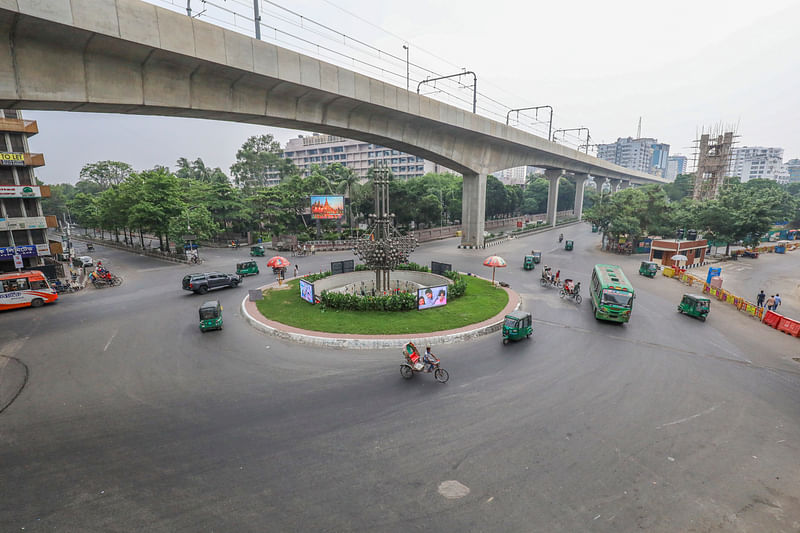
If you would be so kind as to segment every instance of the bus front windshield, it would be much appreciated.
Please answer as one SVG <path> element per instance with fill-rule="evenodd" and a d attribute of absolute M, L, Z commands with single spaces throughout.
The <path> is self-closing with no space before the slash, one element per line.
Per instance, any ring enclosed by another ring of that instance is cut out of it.
<path fill-rule="evenodd" d="M 632 301 L 632 293 L 615 290 L 603 290 L 602 299 L 601 303 L 626 307 L 631 307 Z"/>

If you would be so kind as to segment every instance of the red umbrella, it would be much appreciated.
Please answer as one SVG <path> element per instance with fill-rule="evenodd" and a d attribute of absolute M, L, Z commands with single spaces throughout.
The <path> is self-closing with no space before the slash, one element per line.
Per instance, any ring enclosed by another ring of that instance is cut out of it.
<path fill-rule="evenodd" d="M 492 284 L 494 284 L 495 272 L 495 268 L 502 268 L 507 266 L 506 261 L 502 257 L 498 256 L 490 256 L 484 260 L 483 265 L 488 266 L 493 268 L 492 280 Z"/>
<path fill-rule="evenodd" d="M 286 268 L 291 264 L 289 260 L 281 256 L 275 256 L 267 261 L 267 266 L 274 268 Z"/>

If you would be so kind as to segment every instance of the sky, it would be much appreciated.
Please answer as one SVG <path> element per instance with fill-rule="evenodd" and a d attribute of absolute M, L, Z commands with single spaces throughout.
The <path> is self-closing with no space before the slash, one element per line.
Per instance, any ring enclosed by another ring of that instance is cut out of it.
<path fill-rule="evenodd" d="M 261 0 L 262 39 L 406 87 L 405 43 L 409 49 L 411 91 L 423 78 L 456 73 L 464 69 L 477 73 L 479 113 L 504 123 L 508 109 L 550 104 L 554 109 L 554 128 L 588 127 L 592 143 L 613 142 L 619 137 L 635 136 L 641 116 L 641 134 L 671 145 L 670 153 L 691 156 L 693 143 L 700 131 L 726 126 L 738 131 L 738 145 L 784 147 L 784 160 L 800 157 L 800 34 L 793 25 L 800 19 L 800 3 L 796 0 L 727 1 L 707 0 L 658 3 L 636 0 L 537 2 L 510 0 L 445 2 L 438 0 L 291 0 Z M 282 143 L 304 132 L 243 124 L 176 118 L 37 111 L 24 111 L 24 117 L 38 120 L 40 133 L 29 140 L 31 151 L 44 153 L 47 165 L 36 172 L 45 183 L 76 182 L 83 164 L 109 159 L 128 162 L 136 169 L 175 165 L 177 158 L 202 158 L 207 165 L 229 171 L 237 150 L 249 136 L 269 133 Z M 202 20 L 252 34 L 252 2 L 248 0 L 191 0 L 194 13 Z M 453 81 L 422 85 L 421 93 L 467 108 L 471 106 L 472 90 Z M 519 127 L 546 137 L 546 115 L 523 114 Z M 158 6 L 185 13 L 186 0 L 147 0 Z M 569 134 L 562 141 L 574 147 L 583 141 Z"/>

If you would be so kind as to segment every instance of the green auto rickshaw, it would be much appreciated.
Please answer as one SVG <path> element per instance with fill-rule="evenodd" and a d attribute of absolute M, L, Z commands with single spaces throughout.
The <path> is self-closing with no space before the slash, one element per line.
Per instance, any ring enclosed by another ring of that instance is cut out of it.
<path fill-rule="evenodd" d="M 260 271 L 256 262 L 251 260 L 237 263 L 236 268 L 236 274 L 242 276 L 258 275 Z"/>
<path fill-rule="evenodd" d="M 255 257 L 261 257 L 265 256 L 265 251 L 264 246 L 259 244 L 259 245 L 252 246 L 250 249 L 250 256 Z"/>
<path fill-rule="evenodd" d="M 218 300 L 214 300 L 204 302 L 199 309 L 199 316 L 200 320 L 199 329 L 204 333 L 209 330 L 217 329 L 220 330 L 223 328 L 222 307 Z"/>
<path fill-rule="evenodd" d="M 706 297 L 690 294 L 684 294 L 680 303 L 678 306 L 678 312 L 694 317 L 698 318 L 704 322 L 710 310 L 710 299 Z"/>
<path fill-rule="evenodd" d="M 524 258 L 523 266 L 524 270 L 532 270 L 535 268 L 535 264 L 534 257 L 531 255 L 526 255 Z"/>
<path fill-rule="evenodd" d="M 541 251 L 536 250 L 532 250 L 531 253 L 533 257 L 533 262 L 537 264 L 541 262 Z"/>
<path fill-rule="evenodd" d="M 592 224 L 591 230 L 593 233 L 597 233 L 598 231 L 598 226 L 596 224 Z"/>
<path fill-rule="evenodd" d="M 572 251 L 574 246 L 574 242 L 571 240 L 566 240 L 565 243 L 565 250 L 570 251 Z"/>
<path fill-rule="evenodd" d="M 520 311 L 513 311 L 505 316 L 504 322 L 502 328 L 503 344 L 507 344 L 511 340 L 518 340 L 529 337 L 532 333 L 532 318 L 530 312 Z"/>
<path fill-rule="evenodd" d="M 654 278 L 659 270 L 659 267 L 657 263 L 649 261 L 642 261 L 639 270 L 639 274 L 647 277 Z"/>

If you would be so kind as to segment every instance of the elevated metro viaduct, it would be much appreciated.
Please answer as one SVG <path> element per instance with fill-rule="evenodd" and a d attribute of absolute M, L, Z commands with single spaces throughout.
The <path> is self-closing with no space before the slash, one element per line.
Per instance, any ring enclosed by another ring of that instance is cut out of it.
<path fill-rule="evenodd" d="M 566 173 L 576 180 L 575 214 L 581 216 L 584 185 L 588 176 L 610 180 L 612 191 L 620 184 L 664 182 L 663 178 L 626 169 L 506 125 L 331 64 L 138 0 L 0 0 L 0 108 L 13 108 L 176 116 L 232 121 L 317 131 L 377 144 L 429 159 L 463 174 L 463 245 L 481 246 L 483 242 L 487 174 L 507 168 L 529 165 L 545 168 L 550 184 L 548 223 L 555 224 L 558 179 Z"/>

